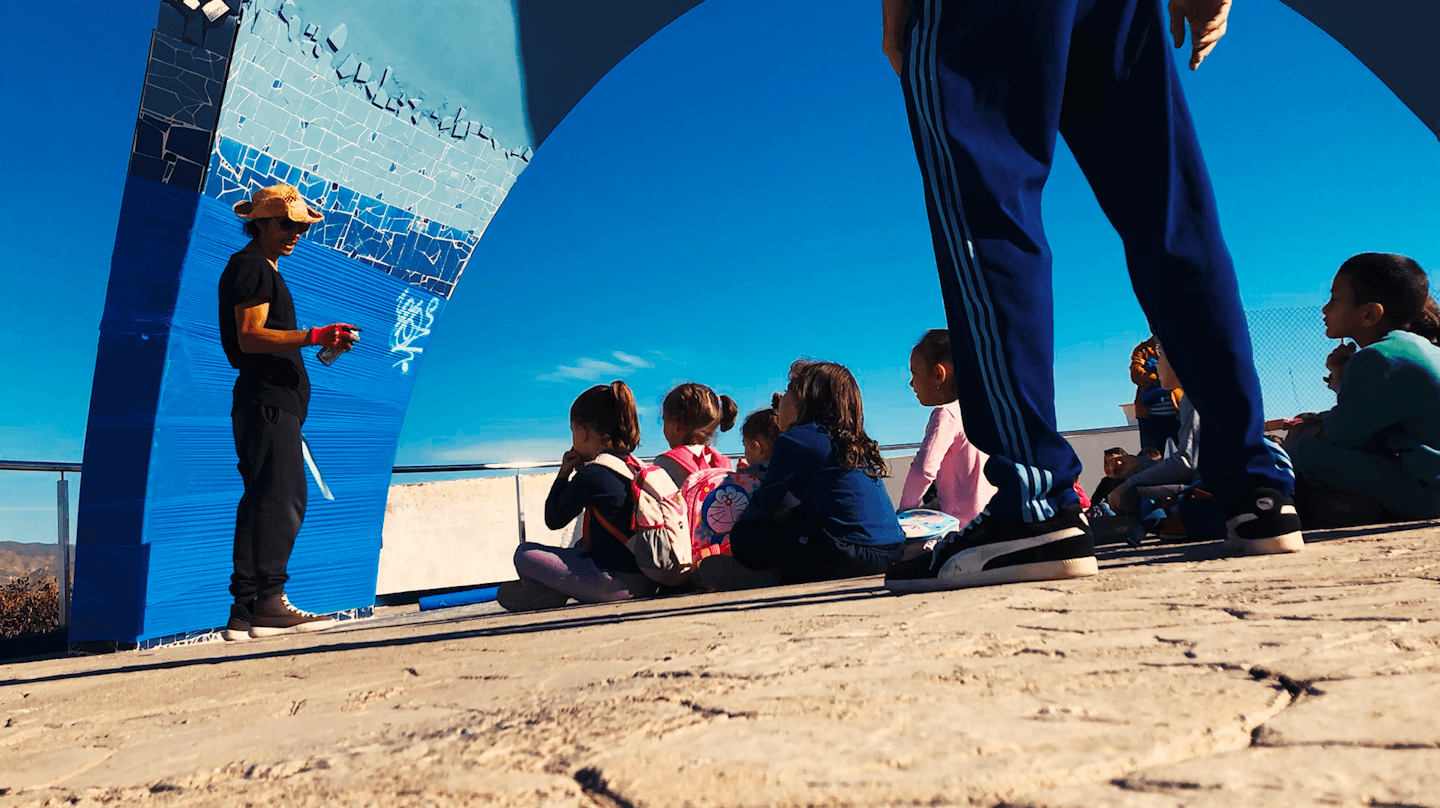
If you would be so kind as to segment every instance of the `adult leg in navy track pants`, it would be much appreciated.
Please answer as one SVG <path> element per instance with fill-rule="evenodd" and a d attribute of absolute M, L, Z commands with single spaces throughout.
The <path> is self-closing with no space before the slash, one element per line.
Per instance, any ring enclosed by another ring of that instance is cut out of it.
<path fill-rule="evenodd" d="M 1261 398 L 1234 269 L 1220 233 L 1213 194 L 1174 65 L 1158 0 L 914 0 L 910 7 L 901 77 L 919 160 L 951 338 L 959 397 L 971 441 L 991 455 L 985 474 L 999 489 L 981 523 L 938 550 L 928 569 L 892 570 L 893 588 L 911 590 L 1082 575 L 1094 572 L 1093 549 L 1072 488 L 1082 464 L 1056 429 L 1051 256 L 1041 223 L 1041 197 L 1059 136 L 1063 134 L 1125 247 L 1129 271 L 1140 303 L 1201 416 L 1201 474 L 1218 498 L 1236 508 L 1232 537 L 1250 552 L 1272 552 L 1302 547 L 1290 497 L 1294 479 L 1279 470 L 1264 444 Z"/>

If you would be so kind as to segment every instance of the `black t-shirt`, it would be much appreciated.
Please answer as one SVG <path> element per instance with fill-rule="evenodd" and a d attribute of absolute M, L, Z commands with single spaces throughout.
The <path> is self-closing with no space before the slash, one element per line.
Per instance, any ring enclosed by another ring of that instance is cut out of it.
<path fill-rule="evenodd" d="M 298 330 L 293 300 L 281 275 L 258 251 L 253 243 L 232 256 L 219 280 L 219 324 L 222 346 L 231 365 L 240 372 L 233 393 L 235 407 L 257 404 L 269 405 L 293 413 L 303 422 L 307 414 L 310 386 L 300 350 L 271 354 L 245 353 L 239 348 L 235 306 L 261 297 L 269 300 L 269 312 L 264 328 L 278 330 Z"/>
<path fill-rule="evenodd" d="M 583 465 L 568 481 L 556 478 L 545 504 L 545 521 L 548 528 L 559 531 L 588 508 L 602 516 L 624 535 L 631 536 L 634 507 L 630 494 L 630 483 L 608 468 L 594 464 Z M 612 572 L 640 572 L 633 553 L 596 520 L 590 526 L 590 556 L 600 569 Z"/>

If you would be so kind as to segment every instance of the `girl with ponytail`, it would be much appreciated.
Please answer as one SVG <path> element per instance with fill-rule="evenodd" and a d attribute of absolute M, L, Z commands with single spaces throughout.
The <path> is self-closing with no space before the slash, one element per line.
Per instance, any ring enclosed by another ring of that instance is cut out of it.
<path fill-rule="evenodd" d="M 717 555 L 704 558 L 697 571 L 702 582 L 714 590 L 741 589 L 780 583 L 835 579 L 883 573 L 903 552 L 904 537 L 890 500 L 879 480 L 889 471 L 877 443 L 865 433 L 862 400 L 858 385 L 849 370 L 837 363 L 800 360 L 791 365 L 788 386 L 779 403 L 778 418 L 781 434 L 775 439 L 767 469 L 746 510 L 730 533 L 731 556 Z M 789 518 L 776 519 L 788 494 L 800 502 Z"/>
<path fill-rule="evenodd" d="M 1353 495 L 1346 513 L 1375 511 L 1380 521 L 1440 518 L 1440 349 L 1433 343 L 1440 338 L 1440 315 L 1429 292 L 1428 276 L 1413 259 L 1396 254 L 1364 253 L 1345 260 L 1333 279 L 1331 299 L 1322 309 L 1327 337 L 1354 340 L 1359 349 L 1349 358 L 1339 387 L 1336 406 L 1321 416 L 1323 434 L 1296 440 L 1292 452 L 1298 484 L 1296 504 L 1306 528 L 1334 526 L 1339 511 L 1332 507 L 1338 493 Z"/>
<path fill-rule="evenodd" d="M 640 443 L 640 431 L 633 393 L 625 382 L 617 380 L 608 385 L 596 385 L 578 396 L 570 410 L 572 448 L 563 455 L 561 466 L 545 503 L 545 526 L 557 531 L 583 515 L 581 545 L 565 548 L 526 542 L 519 544 L 513 558 L 520 580 L 502 584 L 496 597 L 501 606 L 512 612 L 561 607 L 572 598 L 584 603 L 609 602 L 653 595 L 657 586 L 641 572 L 632 553 L 615 533 L 631 535 L 634 510 L 629 481 L 594 460 L 606 453 L 625 460 Z"/>
<path fill-rule="evenodd" d="M 709 386 L 688 382 L 675 387 L 667 394 L 662 405 L 663 432 L 671 449 L 656 458 L 655 464 L 664 469 L 678 488 L 683 488 L 689 475 L 705 469 L 731 470 L 733 465 L 727 456 L 718 452 L 710 445 L 717 431 L 729 431 L 734 425 L 738 416 L 738 405 L 729 395 L 719 395 Z"/>

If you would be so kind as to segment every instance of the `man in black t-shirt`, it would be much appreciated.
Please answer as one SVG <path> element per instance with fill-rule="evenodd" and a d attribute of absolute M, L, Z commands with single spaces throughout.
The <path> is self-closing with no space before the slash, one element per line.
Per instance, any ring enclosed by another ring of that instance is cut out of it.
<path fill-rule="evenodd" d="M 233 206 L 253 241 L 230 259 L 219 281 L 219 324 L 222 346 L 230 364 L 240 372 L 233 391 L 232 426 L 245 491 L 237 511 L 231 592 L 235 599 L 223 637 L 233 641 L 329 628 L 335 620 L 294 608 L 285 594 L 288 559 L 304 517 L 307 497 L 301 429 L 307 414 L 310 386 L 300 349 L 317 344 L 343 353 L 357 340 L 353 326 L 341 323 L 302 330 L 297 326 L 293 299 L 278 269 L 278 258 L 292 254 L 302 234 L 323 216 L 305 202 L 294 186 L 276 185 L 258 190 L 251 199 Z"/>

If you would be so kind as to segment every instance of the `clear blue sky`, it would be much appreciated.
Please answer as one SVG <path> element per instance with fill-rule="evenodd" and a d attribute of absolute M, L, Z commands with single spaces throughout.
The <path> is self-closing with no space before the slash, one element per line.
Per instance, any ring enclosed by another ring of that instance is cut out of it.
<path fill-rule="evenodd" d="M 565 411 L 584 386 L 622 375 L 638 392 L 647 451 L 658 449 L 660 400 L 673 383 L 694 379 L 731 394 L 749 412 L 782 385 L 788 362 L 802 354 L 845 362 L 862 380 L 870 432 L 883 443 L 917 440 L 926 416 L 906 386 L 908 349 L 920 333 L 943 322 L 918 173 L 897 82 L 878 50 L 878 0 L 709 0 L 648 42 L 602 81 L 541 148 L 485 235 L 435 334 L 402 433 L 398 463 L 555 458 L 568 444 Z M 1364 249 L 1406 252 L 1429 268 L 1440 264 L 1440 143 L 1352 55 L 1277 0 L 1238 0 L 1228 34 L 1200 71 L 1185 78 L 1249 308 L 1319 306 L 1338 262 Z M 10 9 L 0 60 L 12 83 L 0 137 L 7 168 L 0 180 L 0 263 L 14 313 L 0 328 L 11 359 L 0 404 L 0 458 L 81 459 L 97 334 L 154 5 L 139 2 L 107 5 L 103 25 L 55 27 L 53 14 L 34 4 Z M 1123 366 L 1147 328 L 1129 289 L 1120 246 L 1068 153 L 1061 153 L 1047 192 L 1045 214 L 1056 262 L 1059 416 L 1062 429 L 1116 425 L 1132 392 Z M 54 541 L 54 477 L 0 472 L 0 539 Z M 719 442 L 728 451 L 739 446 L 733 432 Z"/>

